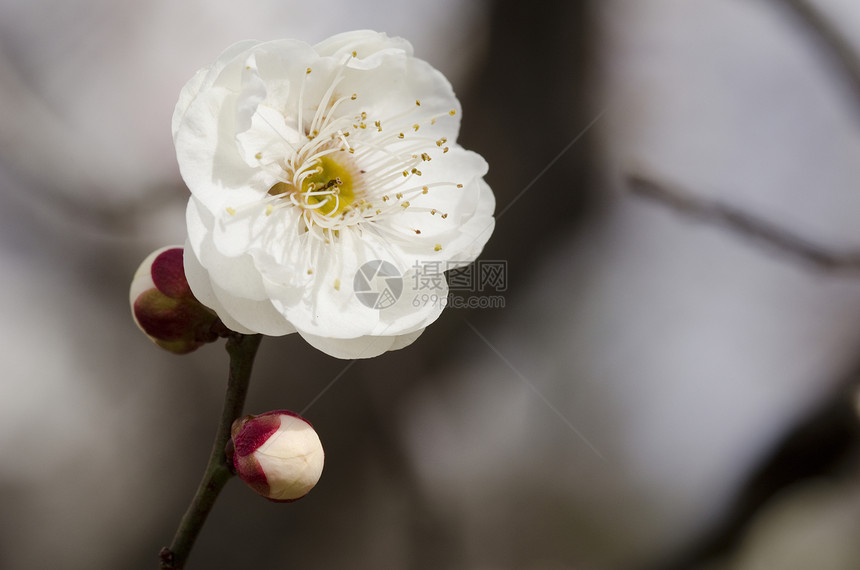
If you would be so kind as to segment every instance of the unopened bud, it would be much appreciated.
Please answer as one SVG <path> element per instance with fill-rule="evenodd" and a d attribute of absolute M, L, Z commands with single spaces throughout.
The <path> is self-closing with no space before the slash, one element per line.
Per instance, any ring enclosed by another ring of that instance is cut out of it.
<path fill-rule="evenodd" d="M 279 410 L 238 419 L 233 423 L 231 440 L 227 445 L 226 453 L 240 478 L 255 491 L 264 497 L 275 502 L 292 502 L 304 496 L 318 483 L 324 464 L 324 453 L 320 439 L 311 424 L 293 412 Z"/>
<path fill-rule="evenodd" d="M 149 255 L 139 267 L 133 279 L 130 290 L 130 302 L 135 323 L 157 345 L 176 354 L 188 353 L 218 338 L 217 326 L 220 322 L 215 314 L 198 302 L 192 293 L 185 276 L 183 262 L 183 248 L 176 246 L 170 246 L 158 250 Z"/>

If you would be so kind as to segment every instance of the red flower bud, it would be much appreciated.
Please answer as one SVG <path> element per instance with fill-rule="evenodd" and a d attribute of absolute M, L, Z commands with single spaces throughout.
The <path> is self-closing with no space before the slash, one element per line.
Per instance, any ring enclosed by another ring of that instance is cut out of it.
<path fill-rule="evenodd" d="M 226 452 L 239 477 L 257 493 L 274 502 L 292 502 L 304 496 L 315 486 L 321 475 L 324 463 L 324 453 L 319 437 L 309 422 L 291 411 L 277 410 L 254 416 L 248 416 L 236 420 L 231 429 L 232 439 L 228 444 Z"/>
<path fill-rule="evenodd" d="M 183 262 L 183 248 L 175 246 L 170 246 L 155 251 L 146 258 L 136 272 L 130 290 L 130 301 L 135 322 L 142 331 L 160 347 L 177 354 L 188 353 L 218 338 L 219 319 L 214 313 L 198 302 L 191 291 L 185 276 Z"/>

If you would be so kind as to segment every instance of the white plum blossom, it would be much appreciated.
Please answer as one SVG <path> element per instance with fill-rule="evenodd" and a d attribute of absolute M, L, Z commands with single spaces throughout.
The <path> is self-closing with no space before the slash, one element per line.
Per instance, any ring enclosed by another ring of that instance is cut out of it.
<path fill-rule="evenodd" d="M 448 289 L 442 271 L 473 262 L 493 231 L 494 195 L 483 179 L 488 165 L 479 155 L 456 144 L 461 107 L 446 77 L 426 62 L 413 56 L 412 46 L 405 40 L 366 30 L 339 34 L 313 46 L 297 40 L 245 41 L 228 48 L 215 63 L 198 71 L 183 89 L 173 117 L 173 135 L 181 174 L 192 194 L 187 207 L 188 240 L 185 250 L 185 271 L 196 298 L 216 312 L 226 326 L 237 332 L 281 335 L 297 332 L 316 348 L 339 358 L 366 358 L 409 345 L 441 314 Z M 389 269 L 379 274 L 400 280 L 402 292 L 388 303 L 370 304 L 355 294 L 356 274 L 367 262 Z"/>

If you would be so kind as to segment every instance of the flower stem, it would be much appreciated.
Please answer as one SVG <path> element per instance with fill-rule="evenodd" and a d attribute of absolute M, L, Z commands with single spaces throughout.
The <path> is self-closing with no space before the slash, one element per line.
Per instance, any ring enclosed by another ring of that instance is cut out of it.
<path fill-rule="evenodd" d="M 229 375 L 223 410 L 210 456 L 205 472 L 192 501 L 182 519 L 170 546 L 162 549 L 159 555 L 160 570 L 182 570 L 197 537 L 222 488 L 233 474 L 226 458 L 225 447 L 230 437 L 231 424 L 241 415 L 246 396 L 255 355 L 262 339 L 262 335 L 246 335 L 234 334 L 227 338 L 226 349 L 230 357 Z"/>

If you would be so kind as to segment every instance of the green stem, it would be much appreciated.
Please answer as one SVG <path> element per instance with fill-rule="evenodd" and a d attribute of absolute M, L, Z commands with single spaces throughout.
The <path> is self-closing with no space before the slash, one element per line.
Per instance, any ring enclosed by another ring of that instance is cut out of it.
<path fill-rule="evenodd" d="M 196 539 L 221 490 L 233 474 L 226 458 L 225 447 L 230 437 L 230 431 L 233 421 L 241 415 L 247 392 L 254 359 L 262 337 L 261 335 L 236 335 L 229 336 L 225 347 L 230 357 L 229 375 L 223 410 L 206 470 L 193 499 L 182 519 L 170 547 L 163 548 L 159 554 L 160 570 L 181 570 L 184 566 Z"/>

